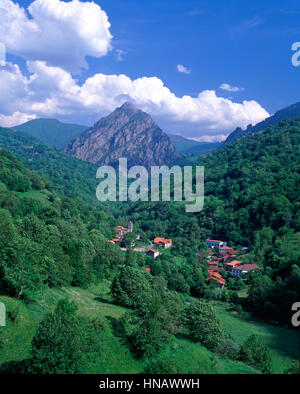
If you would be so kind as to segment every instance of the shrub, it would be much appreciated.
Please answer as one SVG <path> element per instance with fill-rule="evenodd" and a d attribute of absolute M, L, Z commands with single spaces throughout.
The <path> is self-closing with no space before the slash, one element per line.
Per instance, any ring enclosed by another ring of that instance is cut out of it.
<path fill-rule="evenodd" d="M 92 321 L 76 316 L 77 307 L 74 303 L 70 303 L 66 300 L 61 300 L 53 313 L 49 313 L 41 323 L 32 341 L 31 360 L 30 358 L 28 373 L 50 374 L 66 374 L 81 373 L 87 369 L 89 363 L 93 362 L 98 352 L 100 351 L 98 339 L 102 328 L 102 323 L 97 320 Z"/>
<path fill-rule="evenodd" d="M 240 346 L 231 339 L 227 338 L 219 344 L 217 350 L 219 354 L 222 358 L 226 358 L 230 359 L 235 360 L 237 359 L 239 354 Z"/>
<path fill-rule="evenodd" d="M 247 340 L 241 348 L 239 354 L 239 359 L 244 362 L 260 370 L 264 373 L 269 374 L 271 373 L 271 356 L 269 350 L 261 339 L 255 334 L 252 334 Z"/>
<path fill-rule="evenodd" d="M 201 342 L 205 346 L 209 349 L 215 350 L 220 342 L 225 338 L 221 329 L 219 320 L 215 312 L 212 307 L 208 304 L 200 301 L 196 301 L 187 306 L 183 314 L 182 322 L 187 336 L 191 338 L 192 340 Z"/>
<path fill-rule="evenodd" d="M 17 319 L 19 315 L 20 309 L 18 304 L 14 304 L 16 305 L 11 305 L 8 311 L 7 310 L 7 315 L 10 321 L 14 323 L 16 323 Z"/>

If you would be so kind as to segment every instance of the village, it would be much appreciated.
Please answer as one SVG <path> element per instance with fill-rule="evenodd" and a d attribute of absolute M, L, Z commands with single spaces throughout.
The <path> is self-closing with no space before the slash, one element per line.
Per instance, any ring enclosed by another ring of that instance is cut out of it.
<path fill-rule="evenodd" d="M 217 282 L 221 287 L 225 287 L 226 281 L 220 273 L 220 272 L 229 271 L 233 277 L 240 277 L 247 273 L 261 268 L 255 264 L 244 264 L 242 260 L 237 260 L 237 251 L 227 245 L 227 242 L 219 240 L 206 239 L 206 244 L 211 250 L 208 257 L 208 264 L 209 264 L 207 281 L 211 280 Z M 241 255 L 247 253 L 248 248 L 242 248 L 240 252 Z"/>
<path fill-rule="evenodd" d="M 218 284 L 223 289 L 227 280 L 220 274 L 223 272 L 230 272 L 232 277 L 241 277 L 247 273 L 261 268 L 255 264 L 245 264 L 242 259 L 237 260 L 237 251 L 228 245 L 226 241 L 218 240 L 206 239 L 205 243 L 210 249 L 207 259 L 208 265 L 208 275 L 206 279 L 208 281 L 213 281 Z M 173 245 L 172 240 L 161 237 L 155 237 L 150 246 L 146 247 L 135 248 L 134 250 L 140 252 L 145 252 L 147 256 L 149 256 L 156 259 L 160 254 L 159 248 L 168 249 Z M 128 227 L 119 226 L 115 227 L 116 235 L 110 242 L 114 244 L 121 244 L 126 234 L 133 233 L 133 221 L 128 221 Z M 245 247 L 241 249 L 239 254 L 240 256 L 248 252 L 248 248 Z M 140 235 L 135 235 L 135 240 L 140 240 Z M 135 247 L 135 242 L 132 240 L 131 246 Z M 146 268 L 145 270 L 150 273 L 150 268 Z M 127 248 L 120 248 L 125 251 Z"/>
<path fill-rule="evenodd" d="M 162 248 L 167 249 L 172 246 L 172 239 L 166 239 L 162 237 L 156 237 L 151 244 L 150 247 L 140 247 L 134 248 L 135 251 L 140 252 L 145 252 L 147 256 L 149 256 L 155 259 L 160 255 L 160 251 L 156 249 Z M 128 221 L 128 227 L 119 226 L 115 227 L 116 235 L 113 239 L 108 241 L 114 244 L 121 244 L 126 234 L 133 233 L 133 225 L 132 221 Z M 134 247 L 135 243 L 133 240 L 130 246 Z M 136 240 L 140 240 L 140 237 L 137 233 Z M 146 268 L 146 272 L 150 272 L 150 268 Z M 121 248 L 121 250 L 126 250 L 126 248 Z"/>

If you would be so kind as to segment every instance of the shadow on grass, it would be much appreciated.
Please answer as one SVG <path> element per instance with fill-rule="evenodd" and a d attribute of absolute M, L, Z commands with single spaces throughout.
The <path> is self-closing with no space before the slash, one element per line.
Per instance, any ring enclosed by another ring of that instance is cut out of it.
<path fill-rule="evenodd" d="M 123 335 L 123 331 L 119 324 L 119 323 L 118 319 L 111 316 L 105 316 L 114 335 L 114 336 L 118 337 L 121 341 L 121 343 L 123 339 L 124 341 Z"/>
<path fill-rule="evenodd" d="M 109 304 L 113 305 L 114 304 L 110 301 L 101 297 L 95 297 L 94 300 L 99 302 L 102 303 Z"/>

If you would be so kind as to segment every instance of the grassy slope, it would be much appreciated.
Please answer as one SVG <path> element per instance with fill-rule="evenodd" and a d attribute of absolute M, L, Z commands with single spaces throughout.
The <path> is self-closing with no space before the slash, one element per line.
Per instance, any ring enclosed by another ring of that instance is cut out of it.
<path fill-rule="evenodd" d="M 248 313 L 244 313 L 240 316 L 233 314 L 231 310 L 221 303 L 219 304 L 215 304 L 214 306 L 222 323 L 223 328 L 228 332 L 237 343 L 242 344 L 246 338 L 252 334 L 256 334 L 260 336 L 266 344 L 270 350 L 272 355 L 272 366 L 275 373 L 282 373 L 291 366 L 292 362 L 298 360 L 299 356 L 299 336 L 297 332 L 293 330 L 275 326 L 265 323 Z"/>
<path fill-rule="evenodd" d="M 192 373 L 199 374 L 199 373 L 208 374 L 257 374 L 258 372 L 252 368 L 242 363 L 234 361 L 221 359 L 209 351 L 199 343 L 192 343 L 189 341 L 181 339 L 175 339 L 161 354 L 161 358 L 167 362 L 169 366 L 176 365 L 176 369 L 181 373 L 186 374 Z"/>
<path fill-rule="evenodd" d="M 20 306 L 20 313 L 16 323 L 8 322 L 6 328 L 0 328 L 6 331 L 7 339 L 6 347 L 0 351 L 0 364 L 12 360 L 21 360 L 27 357 L 30 349 L 30 343 L 40 320 L 44 317 L 46 313 L 53 309 L 59 299 L 66 297 L 76 302 L 78 306 L 78 313 L 90 317 L 101 317 L 106 318 L 105 328 L 101 340 L 101 355 L 90 368 L 89 373 L 141 373 L 144 368 L 144 363 L 133 358 L 127 348 L 121 344 L 119 339 L 113 336 L 110 326 L 110 321 L 121 316 L 127 309 L 110 304 L 109 289 L 109 282 L 105 281 L 98 285 L 85 290 L 79 288 L 55 289 L 46 289 L 38 294 L 35 302 L 26 307 L 22 302 L 0 295 L 0 302 L 4 302 L 8 311 L 12 304 Z M 224 305 L 215 305 L 224 327 L 234 338 L 238 343 L 242 343 L 252 333 L 256 333 L 262 336 L 272 351 L 274 372 L 280 373 L 290 365 L 292 360 L 297 356 L 297 350 L 298 346 L 297 337 L 293 331 L 267 325 L 257 320 L 250 320 L 246 315 L 242 318 L 234 315 L 225 309 Z M 175 362 L 183 373 L 195 372 L 195 368 L 203 373 L 256 373 L 253 369 L 241 363 L 219 359 L 201 345 L 177 338 L 163 351 L 162 356 L 171 362 Z"/>
<path fill-rule="evenodd" d="M 19 307 L 19 315 L 17 321 L 12 324 L 7 317 L 6 327 L 0 327 L 0 335 L 4 334 L 5 342 L 4 347 L 0 351 L 0 364 L 6 362 L 14 360 L 15 361 L 20 361 L 27 357 L 30 347 L 30 342 L 35 332 L 38 322 L 31 314 L 22 302 L 12 298 L 4 296 L 0 296 L 0 302 L 4 303 L 8 312 L 13 308 Z"/>
<path fill-rule="evenodd" d="M 46 289 L 38 294 L 35 302 L 26 307 L 23 303 L 14 299 L 8 297 L 0 296 L 0 302 L 4 303 L 9 311 L 11 305 L 17 303 L 20 307 L 20 313 L 16 322 L 17 323 L 7 322 L 7 327 L 3 328 L 5 331 L 7 342 L 0 353 L 0 363 L 16 360 L 22 360 L 28 356 L 30 348 L 30 344 L 39 323 L 48 312 L 53 310 L 59 299 L 67 297 L 71 300 L 75 301 L 78 306 L 78 311 L 79 315 L 94 317 L 107 317 L 111 319 L 120 317 L 126 310 L 123 308 L 110 304 L 107 299 L 103 299 L 101 291 L 106 292 L 107 287 L 104 282 L 103 286 L 89 290 L 85 290 L 78 288 L 58 289 Z M 110 328 L 109 321 L 107 321 L 104 330 L 100 339 L 101 345 L 101 355 L 91 367 L 88 373 L 137 373 L 141 372 L 143 368 L 143 364 L 133 358 L 127 348 L 120 343 L 119 339 L 113 336 Z"/>

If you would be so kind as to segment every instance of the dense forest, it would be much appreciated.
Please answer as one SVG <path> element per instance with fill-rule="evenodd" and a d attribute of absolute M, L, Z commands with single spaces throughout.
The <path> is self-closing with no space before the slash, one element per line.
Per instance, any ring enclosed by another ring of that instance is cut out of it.
<path fill-rule="evenodd" d="M 135 360 L 143 360 L 143 371 L 148 373 L 169 372 L 206 372 L 200 367 L 196 369 L 179 367 L 178 360 L 165 364 L 163 355 L 169 347 L 182 340 L 193 346 L 201 345 L 214 358 L 231 361 L 234 368 L 249 368 L 249 372 L 273 372 L 270 350 L 257 334 L 247 336 L 241 344 L 225 329 L 213 306 L 215 302 L 227 303 L 236 314 L 251 313 L 269 322 L 276 321 L 280 326 L 289 325 L 291 304 L 300 298 L 299 204 L 300 156 L 300 120 L 284 121 L 254 136 L 242 139 L 211 154 L 199 162 L 205 169 L 205 202 L 203 212 L 187 215 L 181 202 L 102 204 L 93 201 L 93 166 L 68 157 L 31 137 L 5 129 L 0 130 L 0 145 L 14 152 L 0 150 L 0 295 L 16 300 L 29 309 L 36 304 L 41 291 L 73 288 L 88 289 L 101 283 L 109 283 L 110 303 L 125 309 L 118 318 L 110 319 L 112 333 Z M 11 358 L 1 366 L 3 372 L 57 373 L 73 373 L 90 371 L 92 361 L 99 357 L 103 336 L 107 329 L 107 321 L 102 317 L 79 319 L 76 304 L 61 298 L 39 322 L 34 331 L 28 352 L 23 358 Z M 247 246 L 250 250 L 242 257 L 246 262 L 258 264 L 261 269 L 242 278 L 232 278 L 226 273 L 227 285 L 223 289 L 210 281 L 206 281 L 208 248 L 204 242 L 207 237 L 225 240 L 240 253 L 242 247 Z M 134 222 L 134 232 L 140 235 L 140 243 L 148 246 L 156 235 L 172 238 L 173 248 L 162 251 L 157 260 L 135 251 L 129 246 L 126 251 L 107 241 L 114 236 L 114 225 L 127 225 L 128 219 Z M 18 308 L 12 307 L 9 311 L 10 325 L 18 318 Z M 7 344 L 6 334 L 1 331 L 0 346 L 3 350 Z M 61 350 L 59 357 L 53 356 L 52 348 Z M 209 364 L 212 372 L 220 372 L 216 366 Z"/>
<path fill-rule="evenodd" d="M 96 176 L 97 166 L 66 155 L 60 151 L 48 145 L 36 138 L 21 132 L 16 132 L 10 129 L 0 127 L 0 145 L 1 149 L 6 149 L 12 152 L 23 161 L 27 168 L 33 169 L 46 179 L 49 187 L 53 184 L 57 192 L 62 194 L 71 198 L 79 198 L 94 206 L 99 204 L 95 197 L 96 181 Z"/>

